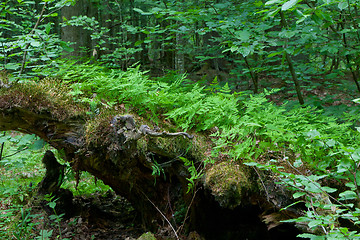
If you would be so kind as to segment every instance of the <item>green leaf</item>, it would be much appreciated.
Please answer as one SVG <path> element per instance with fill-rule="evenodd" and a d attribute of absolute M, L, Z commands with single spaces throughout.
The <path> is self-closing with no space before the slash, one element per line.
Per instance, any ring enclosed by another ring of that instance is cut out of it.
<path fill-rule="evenodd" d="M 346 200 L 357 199 L 357 196 L 355 192 L 353 191 L 348 190 L 346 191 L 345 191 L 339 194 L 340 198 L 341 196 L 340 200 Z"/>
<path fill-rule="evenodd" d="M 338 8 L 341 10 L 343 10 L 348 7 L 348 2 L 347 1 L 343 1 L 338 4 Z"/>
<path fill-rule="evenodd" d="M 297 0 L 291 0 L 283 4 L 281 8 L 283 12 L 284 11 L 285 11 L 295 6 L 297 2 Z"/>
<path fill-rule="evenodd" d="M 51 22 L 50 22 L 46 24 L 45 27 L 45 31 L 48 35 L 50 33 L 51 27 Z"/>
<path fill-rule="evenodd" d="M 144 12 L 144 11 L 138 8 L 133 8 L 133 10 L 141 14 L 142 15 L 152 15 L 152 13 L 148 12 Z"/>
<path fill-rule="evenodd" d="M 48 205 L 50 208 L 54 209 L 56 205 L 56 202 L 49 202 Z"/>
<path fill-rule="evenodd" d="M 244 164 L 248 166 L 258 166 L 262 164 L 255 162 L 254 162 L 245 162 Z"/>
<path fill-rule="evenodd" d="M 308 131 L 310 132 L 305 133 L 305 135 L 312 139 L 316 138 L 320 138 L 320 132 L 319 132 L 315 129 L 313 130 Z"/>
<path fill-rule="evenodd" d="M 37 150 L 41 149 L 45 146 L 46 142 L 44 140 L 40 139 L 38 140 L 36 140 L 33 144 L 29 146 L 30 150 Z"/>
<path fill-rule="evenodd" d="M 282 9 L 279 7 L 274 10 L 269 12 L 266 16 L 266 18 L 269 17 L 273 17 Z"/>
<path fill-rule="evenodd" d="M 240 50 L 238 50 L 243 56 L 244 57 L 248 56 L 250 54 L 252 50 L 253 49 L 249 46 L 247 47 L 242 47 L 238 49 Z"/>
<path fill-rule="evenodd" d="M 237 46 L 233 46 L 230 48 L 231 52 L 235 52 L 240 48 Z"/>
<path fill-rule="evenodd" d="M 26 134 L 28 135 L 24 135 L 20 140 L 18 144 L 20 146 L 26 145 L 30 143 L 35 139 L 35 135 L 34 135 Z"/>
<path fill-rule="evenodd" d="M 313 193 L 322 193 L 322 192 L 321 188 L 319 184 L 315 182 L 311 182 L 309 183 L 305 186 L 305 190 L 310 192 Z"/>
<path fill-rule="evenodd" d="M 360 98 L 359 98 L 352 100 L 353 102 L 358 103 L 360 104 Z"/>
<path fill-rule="evenodd" d="M 271 0 L 267 2 L 266 1 L 265 6 L 276 4 L 282 2 L 281 0 Z"/>
<path fill-rule="evenodd" d="M 267 56 L 269 58 L 273 57 L 277 55 L 283 54 L 283 50 L 281 51 L 272 53 Z"/>
<path fill-rule="evenodd" d="M 337 191 L 337 189 L 335 188 L 333 188 L 325 186 L 323 187 L 321 187 L 321 189 L 329 193 L 332 193 Z"/>
<path fill-rule="evenodd" d="M 0 139 L 0 144 L 1 144 L 8 141 L 11 137 L 12 136 L 1 136 Z"/>
<path fill-rule="evenodd" d="M 318 236 L 313 234 L 305 233 L 303 234 L 301 234 L 296 237 L 298 237 L 305 238 L 313 240 L 324 240 L 327 238 L 324 236 Z"/>
<path fill-rule="evenodd" d="M 134 45 L 135 47 L 140 45 L 144 42 L 141 40 L 139 40 L 135 42 Z"/>
<path fill-rule="evenodd" d="M 307 193 L 303 192 L 297 192 L 293 194 L 294 199 L 298 198 L 305 195 Z"/>
<path fill-rule="evenodd" d="M 37 41 L 33 41 L 29 44 L 32 44 L 30 45 L 34 47 L 38 47 L 42 44 L 41 43 Z"/>
<path fill-rule="evenodd" d="M 251 35 L 251 33 L 249 31 L 245 30 L 244 31 L 240 31 L 236 32 L 236 34 L 241 41 L 246 42 L 248 41 Z"/>
<path fill-rule="evenodd" d="M 20 68 L 20 64 L 16 63 L 8 63 L 5 65 L 5 69 L 12 70 L 16 70 Z"/>
<path fill-rule="evenodd" d="M 322 221 L 320 220 L 312 220 L 314 221 L 310 221 L 308 224 L 309 227 L 312 228 L 316 227 L 322 224 Z"/>
<path fill-rule="evenodd" d="M 279 33 L 279 37 L 288 38 L 292 38 L 297 32 L 298 31 L 284 30 Z"/>

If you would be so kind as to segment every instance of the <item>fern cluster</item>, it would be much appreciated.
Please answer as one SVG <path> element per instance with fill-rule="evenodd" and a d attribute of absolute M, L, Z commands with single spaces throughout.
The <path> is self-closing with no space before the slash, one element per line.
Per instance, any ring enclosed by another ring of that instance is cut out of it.
<path fill-rule="evenodd" d="M 178 126 L 186 130 L 193 129 L 197 131 L 202 131 L 214 128 L 218 130 L 212 134 L 215 144 L 214 153 L 226 153 L 233 159 L 258 168 L 274 172 L 284 184 L 294 190 L 294 198 L 298 198 L 308 206 L 308 216 L 291 221 L 308 223 L 309 228 L 316 229 L 318 223 L 326 236 L 353 236 L 357 234 L 339 225 L 338 218 L 347 218 L 356 223 L 360 222 L 358 218 L 360 210 L 352 203 L 360 199 L 358 187 L 360 183 L 360 173 L 357 169 L 360 164 L 360 128 L 355 128 L 358 124 L 359 115 L 358 111 L 346 115 L 342 118 L 330 117 L 314 107 L 290 107 L 286 104 L 279 107 L 266 99 L 273 92 L 266 92 L 256 95 L 252 95 L 244 93 L 232 93 L 227 85 L 221 86 L 215 82 L 209 86 L 202 86 L 198 84 L 189 84 L 182 75 L 174 77 L 172 82 L 159 79 L 152 79 L 143 72 L 137 66 L 125 72 L 116 70 L 82 71 L 75 69 L 67 72 L 63 77 L 70 80 L 73 87 L 72 95 L 79 99 L 90 100 L 91 93 L 96 95 L 90 102 L 98 103 L 105 100 L 109 103 L 124 103 L 137 109 L 139 114 L 146 115 L 156 121 L 162 115 L 173 121 Z M 325 178 L 341 180 L 345 185 L 338 189 L 324 185 Z M 310 169 L 310 174 L 301 173 L 296 167 L 304 166 Z M 191 185 L 201 176 L 193 170 L 191 180 Z M 314 205 L 320 195 L 333 201 L 324 200 Z M 284 162 L 290 166 L 286 171 L 280 162 Z M 331 208 L 340 210 L 335 213 L 327 210 Z M 193 166 L 190 162 L 184 162 L 189 166 Z M 310 234 L 305 236 L 316 238 Z"/>

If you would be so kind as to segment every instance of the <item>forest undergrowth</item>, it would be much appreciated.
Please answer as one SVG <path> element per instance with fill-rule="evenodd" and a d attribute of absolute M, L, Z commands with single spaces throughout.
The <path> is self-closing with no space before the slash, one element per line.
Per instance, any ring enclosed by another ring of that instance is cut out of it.
<path fill-rule="evenodd" d="M 216 81 L 206 85 L 194 84 L 183 75 L 167 75 L 157 78 L 150 77 L 137 66 L 130 68 L 126 71 L 112 70 L 96 65 L 75 65 L 68 62 L 62 64 L 58 70 L 49 73 L 53 78 L 62 79 L 63 83 L 72 90 L 68 93 L 78 102 L 87 106 L 89 119 L 96 119 L 109 109 L 123 108 L 129 113 L 133 112 L 151 121 L 154 126 L 163 124 L 164 121 L 169 121 L 183 131 L 201 132 L 210 134 L 215 146 L 204 165 L 213 164 L 214 155 L 224 154 L 233 161 L 275 174 L 279 184 L 283 185 L 293 191 L 294 204 L 304 204 L 307 209 L 300 218 L 286 221 L 305 224 L 310 231 L 299 236 L 314 239 L 355 239 L 360 238 L 358 226 L 360 213 L 359 202 L 360 166 L 360 145 L 359 106 L 355 104 L 345 107 L 342 112 L 328 108 L 311 105 L 303 106 L 284 101 L 282 105 L 277 105 L 268 99 L 279 92 L 275 89 L 255 95 L 245 92 L 233 92 L 227 83 L 223 84 Z M 47 239 L 52 233 L 33 219 L 44 217 L 31 214 L 26 207 L 36 185 L 40 181 L 44 171 L 40 163 L 43 152 L 50 148 L 42 140 L 32 135 L 23 135 L 12 132 L 4 132 L 0 139 L 2 153 L 1 166 L 1 208 L 0 237 L 8 237 L 18 239 Z M 76 195 L 106 194 L 110 189 L 100 181 L 95 184 L 93 179 L 85 173 L 77 188 L 73 172 L 68 170 L 63 187 L 70 189 Z M 190 171 L 189 188 L 201 180 L 202 174 L 197 171 Z M 55 229 L 61 238 L 61 215 L 53 214 L 54 221 L 59 229 Z M 50 197 L 49 206 L 57 205 Z M 26 81 L 47 81 L 47 79 L 34 79 Z M 61 153 L 56 154 L 61 160 Z"/>

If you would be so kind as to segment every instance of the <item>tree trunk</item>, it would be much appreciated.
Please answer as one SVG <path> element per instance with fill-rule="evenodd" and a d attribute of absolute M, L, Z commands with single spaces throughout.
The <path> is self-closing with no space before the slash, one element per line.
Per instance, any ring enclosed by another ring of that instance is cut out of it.
<path fill-rule="evenodd" d="M 0 90 L 0 131 L 15 130 L 20 132 L 36 134 L 55 148 L 63 152 L 65 161 L 69 162 L 75 171 L 87 171 L 108 185 L 118 194 L 126 198 L 141 215 L 145 226 L 150 230 L 164 222 L 175 222 L 176 213 L 185 213 L 180 228 L 201 230 L 212 239 L 221 239 L 224 230 L 232 232 L 227 239 L 273 239 L 262 237 L 269 234 L 267 229 L 260 216 L 261 212 L 267 216 L 291 203 L 291 192 L 284 197 L 284 190 L 268 178 L 267 191 L 262 191 L 258 180 L 259 176 L 250 168 L 233 161 L 214 160 L 215 163 L 204 168 L 204 177 L 194 185 L 194 190 L 187 195 L 189 174 L 182 160 L 186 159 L 199 170 L 206 158 L 205 153 L 211 149 L 209 145 L 210 139 L 199 135 L 195 137 L 183 132 L 173 133 L 154 131 L 146 125 L 138 126 L 134 119 L 141 121 L 148 121 L 137 116 L 104 113 L 91 118 L 86 115 L 87 108 L 74 102 L 66 93 L 70 90 L 52 80 L 45 80 L 39 83 L 16 84 L 9 88 Z M 59 188 L 57 180 L 50 183 L 42 183 L 44 192 L 53 192 Z M 62 166 L 55 163 L 57 170 L 47 174 L 51 180 L 60 177 Z M 49 151 L 44 158 L 44 162 L 51 163 L 57 162 Z M 239 231 L 247 234 L 239 238 Z M 217 231 L 221 225 L 221 234 Z M 267 195 L 271 191 L 271 198 Z M 262 179 L 266 180 L 265 174 Z"/>
<path fill-rule="evenodd" d="M 175 56 L 175 70 L 178 71 L 179 74 L 181 74 L 185 73 L 185 59 L 183 51 L 181 48 L 185 47 L 185 43 L 183 38 L 183 34 L 182 34 L 178 32 L 176 34 L 176 44 L 177 48 Z"/>
<path fill-rule="evenodd" d="M 85 30 L 80 26 L 73 26 L 67 25 L 62 27 L 61 36 L 62 41 L 74 43 L 70 46 L 75 50 L 67 54 L 68 56 L 83 57 L 89 55 L 84 50 L 89 47 L 89 31 Z M 65 7 L 61 9 L 61 15 L 63 20 L 62 22 L 66 24 L 66 21 L 71 19 L 74 16 L 87 15 L 88 4 L 86 0 L 78 0 L 74 6 Z"/>

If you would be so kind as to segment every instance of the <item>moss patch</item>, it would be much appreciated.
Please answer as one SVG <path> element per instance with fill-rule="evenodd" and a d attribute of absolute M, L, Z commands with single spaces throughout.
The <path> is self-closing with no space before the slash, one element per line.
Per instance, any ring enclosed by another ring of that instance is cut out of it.
<path fill-rule="evenodd" d="M 39 82 L 32 81 L 20 84 L 16 84 L 9 88 L 2 88 L 0 91 L 0 108 L 5 109 L 9 109 L 17 107 L 26 109 L 37 114 L 48 114 L 52 117 L 60 121 L 67 119 L 84 115 L 85 111 L 85 106 L 75 103 L 72 98 L 68 93 L 71 90 L 61 82 L 53 79 L 45 79 Z"/>
<path fill-rule="evenodd" d="M 243 198 L 247 197 L 249 192 L 251 192 L 253 188 L 251 181 L 249 178 L 249 172 L 245 170 L 245 166 L 242 166 L 234 162 L 221 162 L 213 165 L 206 171 L 205 180 L 205 186 L 210 189 L 215 198 L 223 208 L 224 207 L 232 209 L 238 206 L 243 202 Z"/>
<path fill-rule="evenodd" d="M 148 232 L 143 234 L 136 240 L 156 240 L 156 237 L 151 232 Z"/>

